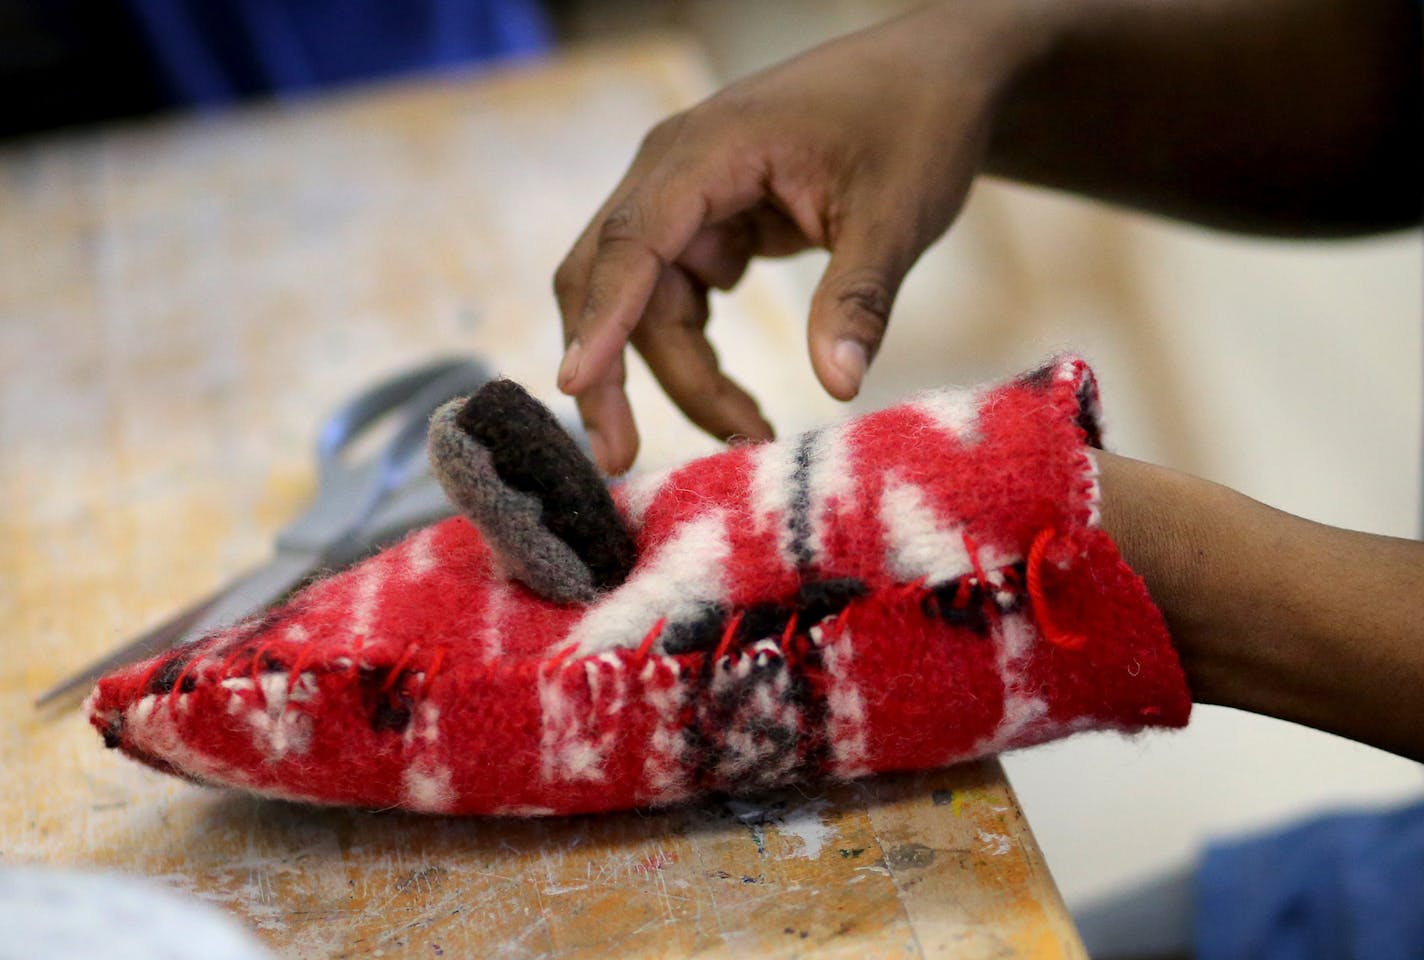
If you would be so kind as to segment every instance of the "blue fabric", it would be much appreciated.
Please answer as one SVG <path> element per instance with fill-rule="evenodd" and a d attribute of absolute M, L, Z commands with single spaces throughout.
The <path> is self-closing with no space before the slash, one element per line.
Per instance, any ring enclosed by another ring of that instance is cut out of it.
<path fill-rule="evenodd" d="M 537 0 L 129 0 L 130 8 L 148 42 L 174 102 L 192 105 L 219 105 L 250 95 L 289 93 L 417 70 L 541 52 L 552 44 L 552 30 Z"/>
<path fill-rule="evenodd" d="M 1421 960 L 1424 956 L 1424 803 L 1387 812 L 1331 815 L 1279 832 L 1209 847 L 1197 877 L 1194 940 L 1197 960 Z"/>

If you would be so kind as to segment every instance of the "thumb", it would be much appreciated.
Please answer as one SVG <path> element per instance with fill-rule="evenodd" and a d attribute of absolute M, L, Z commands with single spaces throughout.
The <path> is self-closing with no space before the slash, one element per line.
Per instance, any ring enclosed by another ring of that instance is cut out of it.
<path fill-rule="evenodd" d="M 868 366 L 878 350 L 888 324 L 893 301 L 913 259 L 899 244 L 874 236 L 874 230 L 847 224 L 833 249 L 831 259 L 812 298 L 808 335 L 812 366 L 823 387 L 838 400 L 851 400 L 857 395 Z"/>

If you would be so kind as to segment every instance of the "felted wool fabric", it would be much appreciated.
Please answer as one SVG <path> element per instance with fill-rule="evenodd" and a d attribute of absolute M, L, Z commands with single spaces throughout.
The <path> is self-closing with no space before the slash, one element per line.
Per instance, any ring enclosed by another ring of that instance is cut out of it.
<path fill-rule="evenodd" d="M 318 582 L 269 614 L 101 679 L 86 708 L 107 743 L 154 767 L 196 780 L 307 802 L 465 814 L 563 814 L 675 803 L 708 791 L 742 791 L 804 781 L 945 765 L 1098 727 L 1126 731 L 1186 724 L 1190 697 L 1160 614 L 1099 524 L 1093 448 L 1100 444 L 1096 382 L 1084 361 L 1067 355 L 1016 380 L 992 387 L 931 392 L 896 407 L 779 442 L 736 448 L 615 487 L 614 502 L 634 540 L 636 560 L 628 577 L 585 603 L 557 603 L 510 579 L 477 527 L 462 516 L 433 526 L 348 571 Z"/>
<path fill-rule="evenodd" d="M 431 420 L 428 445 L 435 474 L 450 499 L 476 524 L 498 562 L 498 570 L 555 602 L 591 601 L 598 591 L 617 586 L 629 576 L 637 550 L 594 466 L 582 453 L 547 409 L 511 380 L 497 379 L 488 383 L 473 397 L 451 401 L 436 411 Z"/>

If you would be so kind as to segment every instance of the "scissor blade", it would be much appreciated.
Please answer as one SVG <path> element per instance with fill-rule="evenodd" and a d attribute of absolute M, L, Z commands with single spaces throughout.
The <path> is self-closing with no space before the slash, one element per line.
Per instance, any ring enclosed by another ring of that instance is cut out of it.
<path fill-rule="evenodd" d="M 402 392 L 385 397 L 395 403 L 379 410 L 371 405 L 373 397 L 391 392 L 392 384 L 385 384 L 360 402 L 366 405 L 354 427 L 348 423 L 335 432 L 335 420 L 324 430 L 318 489 L 305 510 L 281 530 L 276 539 L 279 548 L 322 552 L 360 537 L 370 518 L 383 502 L 417 477 L 425 463 L 424 449 L 429 418 L 440 405 L 487 382 L 490 376 L 481 364 L 471 361 L 432 367 L 418 378 L 396 384 Z M 384 411 L 399 417 L 397 430 L 376 455 L 354 463 L 344 463 L 336 455 L 344 446 L 357 441 L 361 429 L 371 417 Z"/>
<path fill-rule="evenodd" d="M 318 444 L 321 484 L 313 503 L 278 535 L 277 555 L 268 564 L 240 577 L 50 689 L 35 704 L 77 703 L 94 681 L 111 670 L 229 626 L 280 601 L 318 570 L 344 568 L 409 531 L 449 514 L 450 508 L 431 478 L 418 474 L 426 420 L 436 407 L 451 396 L 470 392 L 489 379 L 488 370 L 477 360 L 442 360 L 391 378 L 361 392 L 324 422 Z M 341 451 L 371 422 L 399 409 L 406 423 L 381 456 L 354 467 L 342 467 L 337 461 Z"/>
<path fill-rule="evenodd" d="M 424 474 L 402 486 L 383 502 L 362 527 L 357 536 L 332 546 L 324 558 L 324 565 L 339 570 L 393 544 L 415 530 L 449 518 L 456 511 L 433 476 Z"/>
<path fill-rule="evenodd" d="M 196 602 L 152 628 L 133 640 L 90 664 L 43 693 L 34 703 L 35 708 L 43 708 L 51 704 L 67 707 L 76 705 L 100 677 L 114 669 L 149 657 L 173 646 L 222 597 L 221 590 Z"/>
<path fill-rule="evenodd" d="M 175 643 L 189 642 L 231 626 L 251 615 L 259 613 L 281 600 L 302 584 L 320 567 L 322 557 L 303 551 L 279 551 L 269 563 L 240 578 L 223 591 L 218 600 L 195 620 Z"/>
<path fill-rule="evenodd" d="M 99 678 L 115 669 L 140 661 L 233 624 L 250 614 L 259 612 L 283 597 L 302 582 L 317 566 L 317 559 L 307 554 L 280 554 L 270 562 L 238 577 L 117 649 L 86 666 L 43 693 L 33 704 L 37 708 L 52 706 L 66 708 L 76 706 Z"/>
<path fill-rule="evenodd" d="M 427 476 L 407 485 L 378 512 L 360 538 L 343 544 L 343 551 L 318 558 L 309 553 L 282 551 L 269 563 L 249 571 L 53 686 L 34 701 L 35 708 L 53 707 L 66 709 L 76 706 L 98 679 L 111 671 L 229 626 L 278 602 L 320 569 L 333 571 L 351 565 L 418 528 L 448 517 L 454 511 L 433 479 Z"/>

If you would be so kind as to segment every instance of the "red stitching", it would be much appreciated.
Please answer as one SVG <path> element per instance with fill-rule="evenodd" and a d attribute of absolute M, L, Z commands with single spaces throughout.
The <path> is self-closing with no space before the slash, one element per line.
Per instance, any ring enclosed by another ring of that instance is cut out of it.
<path fill-rule="evenodd" d="M 559 669 L 575 650 L 575 646 L 570 645 L 554 657 L 532 663 L 529 669 L 536 673 L 542 672 L 547 667 L 549 674 L 553 673 Z M 488 668 L 488 674 L 493 675 L 496 671 L 495 665 L 491 664 Z"/>
<path fill-rule="evenodd" d="M 927 575 L 918 578 L 902 587 L 891 588 L 895 590 L 896 599 L 903 601 L 917 597 L 926 591 L 926 586 L 928 579 Z"/>
<path fill-rule="evenodd" d="M 809 639 L 805 634 L 798 633 L 790 637 L 783 651 L 788 666 L 793 667 L 800 666 L 805 656 Z"/>
<path fill-rule="evenodd" d="M 189 672 L 197 662 L 200 657 L 194 656 L 188 661 L 180 672 L 173 686 L 168 695 L 168 703 L 170 715 L 176 717 L 176 707 L 178 698 L 181 694 L 182 685 Z"/>
<path fill-rule="evenodd" d="M 981 602 L 986 616 L 996 628 L 1002 630 L 1002 615 L 994 596 L 994 591 L 982 564 L 978 544 L 966 530 L 962 534 L 962 539 L 970 560 L 975 578 L 982 591 Z"/>
<path fill-rule="evenodd" d="M 425 672 L 420 691 L 423 696 L 439 672 L 449 649 L 444 645 L 437 647 Z"/>
<path fill-rule="evenodd" d="M 295 688 L 302 669 L 313 655 L 318 641 L 312 640 L 303 646 L 290 667 L 287 693 L 290 695 Z"/>
<path fill-rule="evenodd" d="M 248 650 L 245 644 L 240 643 L 235 645 L 233 649 L 220 665 L 217 675 L 221 678 L 226 678 L 230 669 L 239 657 Z"/>
<path fill-rule="evenodd" d="M 854 615 L 876 603 L 917 601 L 941 603 L 939 591 L 930 587 L 926 576 L 907 584 L 888 584 L 875 592 L 851 600 L 828 622 L 821 623 L 825 643 L 833 636 L 844 636 Z M 568 646 L 559 654 L 539 660 L 499 661 L 477 665 L 456 664 L 450 668 L 460 677 L 487 679 L 555 671 L 574 655 L 577 647 Z M 976 581 L 981 587 L 987 613 L 996 624 L 1002 620 L 1002 612 L 994 599 L 995 587 L 989 583 L 977 543 L 967 532 L 961 535 L 974 573 L 958 577 L 952 602 L 959 609 L 973 603 Z M 1030 551 L 1031 570 L 1025 572 L 1037 584 L 1038 596 L 1029 595 L 1041 630 L 1050 642 L 1073 650 L 1086 640 L 1058 627 L 1047 610 L 1037 565 L 1041 565 L 1047 530 L 1039 535 Z M 728 618 L 712 656 L 715 663 L 730 655 L 746 611 L 736 611 Z M 625 662 L 641 666 L 651 655 L 652 648 L 668 625 L 664 616 L 652 627 Z M 793 654 L 795 642 L 800 638 L 808 652 L 813 641 L 796 630 L 800 626 L 798 610 L 781 633 L 779 646 L 784 653 Z M 443 666 L 449 651 L 442 646 L 433 656 L 420 690 L 427 689 L 434 674 Z M 388 690 L 399 677 L 400 671 L 416 652 L 414 644 L 403 653 L 387 677 L 382 690 Z M 1004 588 L 1015 589 L 1020 585 L 1020 572 L 1010 564 L 996 569 L 1004 578 Z M 364 637 L 356 636 L 353 645 L 353 670 L 358 663 Z M 706 652 L 678 655 L 678 660 L 705 658 Z M 253 661 L 259 663 L 264 646 Z"/>
<path fill-rule="evenodd" d="M 633 660 L 636 665 L 641 666 L 645 663 L 654 644 L 664 629 L 668 619 L 664 616 L 658 620 L 645 636 L 635 654 Z"/>
<path fill-rule="evenodd" d="M 967 607 L 971 598 L 970 578 L 968 576 L 959 578 L 952 603 L 955 609 L 963 609 Z"/>
<path fill-rule="evenodd" d="M 147 689 L 154 674 L 167 662 L 160 658 L 155 660 L 148 668 L 138 679 L 135 689 L 137 695 L 142 696 Z"/>
<path fill-rule="evenodd" d="M 390 669 L 388 675 L 379 690 L 383 694 L 389 691 L 419 648 L 419 643 L 412 643 L 405 648 Z"/>
<path fill-rule="evenodd" d="M 270 640 L 257 648 L 254 654 L 250 671 L 252 680 L 257 691 L 261 693 L 264 705 L 266 704 L 266 696 L 260 678 L 262 659 L 267 650 L 274 646 L 277 641 Z"/>
<path fill-rule="evenodd" d="M 360 657 L 364 650 L 364 643 L 366 638 L 364 634 L 358 634 L 353 637 L 353 645 L 350 658 L 351 660 L 351 666 L 348 675 L 353 675 L 359 671 L 360 667 Z"/>
<path fill-rule="evenodd" d="M 1066 425 L 1076 451 L 1076 467 L 1082 483 L 1078 490 L 1078 502 L 1073 505 L 1075 518 L 1086 527 L 1092 512 L 1087 495 L 1092 491 L 1094 470 L 1092 457 L 1089 452 L 1088 433 L 1079 423 L 1079 414 L 1086 409 L 1092 415 L 1093 408 L 1100 405 L 1100 392 L 1096 377 L 1082 358 L 1074 358 L 1069 365 L 1070 376 L 1065 384 L 1055 378 L 1054 389 L 1057 395 L 1053 403 L 1059 416 L 1056 422 L 1060 431 Z M 1091 385 L 1083 403 L 1079 402 L 1079 390 L 1084 383 Z M 1064 367 L 1061 359 L 1056 365 L 1055 375 Z M 1096 426 L 1097 416 L 1092 416 Z M 1096 432 L 1101 433 L 1100 424 Z"/>
<path fill-rule="evenodd" d="M 1053 527 L 1046 527 L 1036 535 L 1030 547 L 1026 567 L 1027 589 L 1040 630 L 1047 641 L 1065 650 L 1078 650 L 1086 643 L 1086 637 L 1060 628 L 1053 619 L 1041 580 L 1041 570 L 1047 545 L 1057 535 Z"/>
<path fill-rule="evenodd" d="M 714 653 L 714 662 L 720 661 L 728 652 L 734 639 L 735 632 L 743 617 L 743 611 L 737 611 L 728 621 L 719 644 Z"/>
<path fill-rule="evenodd" d="M 780 639 L 780 646 L 785 657 L 790 658 L 791 652 L 790 648 L 793 640 L 796 635 L 796 629 L 799 612 L 794 610 Z"/>
<path fill-rule="evenodd" d="M 988 588 L 987 577 L 979 555 L 979 549 L 977 543 L 968 532 L 964 531 L 962 535 L 962 540 L 969 558 L 976 580 L 987 589 Z"/>

